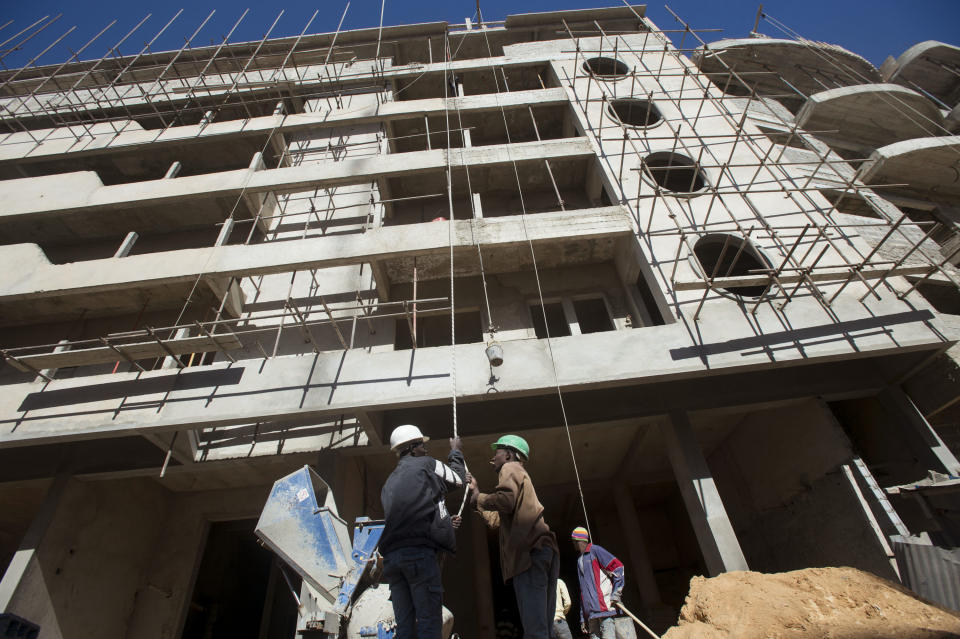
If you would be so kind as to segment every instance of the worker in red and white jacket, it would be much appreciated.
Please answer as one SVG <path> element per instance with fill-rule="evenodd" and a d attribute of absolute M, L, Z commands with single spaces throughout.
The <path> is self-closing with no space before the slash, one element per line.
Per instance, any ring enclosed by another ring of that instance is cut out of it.
<path fill-rule="evenodd" d="M 582 527 L 577 527 L 572 531 L 571 538 L 580 553 L 578 560 L 578 573 L 581 596 L 581 630 L 600 639 L 615 639 L 616 635 L 613 617 L 618 614 L 615 606 L 621 599 L 624 582 L 624 566 L 617 558 L 599 545 L 591 544 L 588 531 Z"/>

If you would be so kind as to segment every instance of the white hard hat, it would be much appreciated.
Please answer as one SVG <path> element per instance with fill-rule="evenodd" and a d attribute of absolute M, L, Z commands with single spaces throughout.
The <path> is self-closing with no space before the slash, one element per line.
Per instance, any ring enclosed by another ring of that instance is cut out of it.
<path fill-rule="evenodd" d="M 415 441 L 428 441 L 429 437 L 424 436 L 421 431 L 416 425 L 406 424 L 396 427 L 393 431 L 390 437 L 390 448 L 394 451 L 405 444 Z"/>

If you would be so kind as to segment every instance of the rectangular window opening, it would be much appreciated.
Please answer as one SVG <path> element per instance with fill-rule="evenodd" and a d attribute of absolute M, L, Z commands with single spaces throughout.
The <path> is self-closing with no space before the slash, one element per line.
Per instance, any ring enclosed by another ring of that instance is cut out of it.
<path fill-rule="evenodd" d="M 539 340 L 548 337 L 547 330 L 549 326 L 549 337 L 560 337 L 570 335 L 570 330 L 562 306 L 561 302 L 545 303 L 541 311 L 540 303 L 530 304 L 529 308 L 531 313 L 536 336 Z M 546 315 L 546 325 L 544 322 L 544 311 Z"/>
<path fill-rule="evenodd" d="M 666 322 L 657 304 L 652 291 L 642 272 L 638 276 L 635 284 L 639 295 L 645 309 L 650 317 L 651 325 L 664 325 Z"/>
<path fill-rule="evenodd" d="M 450 320 L 449 313 L 438 315 L 418 315 L 416 323 L 417 348 L 444 346 L 451 344 Z M 483 326 L 480 311 L 475 311 L 456 312 L 455 319 L 456 344 L 476 343 L 483 341 Z M 410 322 L 404 317 L 396 320 L 395 350 L 407 350 L 412 348 Z"/>
<path fill-rule="evenodd" d="M 598 297 L 589 299 L 574 300 L 573 305 L 579 327 L 582 334 L 586 334 L 605 331 L 613 331 L 615 327 L 608 311 L 607 306 L 603 299 Z"/>

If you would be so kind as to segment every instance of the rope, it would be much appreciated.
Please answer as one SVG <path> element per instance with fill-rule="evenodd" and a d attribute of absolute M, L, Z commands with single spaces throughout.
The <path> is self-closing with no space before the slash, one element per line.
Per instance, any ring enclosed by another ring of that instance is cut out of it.
<path fill-rule="evenodd" d="M 521 221 L 525 238 L 529 248 L 546 335 L 546 341 L 550 358 L 554 381 L 565 429 L 578 491 L 584 516 L 584 522 L 589 534 L 592 538 L 588 512 L 572 439 L 571 431 L 566 411 L 555 358 L 552 346 L 552 339 L 549 333 L 549 324 L 546 317 L 545 304 L 534 247 L 527 228 L 526 221 L 527 213 L 517 164 L 510 151 L 511 140 L 508 123 L 503 105 L 500 99 L 500 90 L 495 68 L 491 62 L 490 67 L 494 80 L 498 98 L 498 103 L 504 124 L 507 141 L 507 153 L 514 171 L 521 207 Z M 487 32 L 483 30 L 485 40 L 488 51 L 488 59 L 493 57 L 492 50 Z"/>
<path fill-rule="evenodd" d="M 473 198 L 472 183 L 469 166 L 464 164 L 467 182 L 468 197 L 471 208 L 471 212 L 473 216 L 471 220 L 471 241 L 476 246 L 480 270 L 481 279 L 484 297 L 485 307 L 487 314 L 487 331 L 492 339 L 496 331 L 489 299 L 488 288 L 480 243 L 476 241 L 476 236 L 473 232 L 476 219 L 476 210 Z M 457 111 L 458 125 L 458 129 L 461 133 L 462 139 L 465 139 L 464 128 L 462 120 L 462 115 L 459 100 L 456 100 L 455 105 Z M 448 138 L 449 136 L 449 125 L 448 127 Z"/>
<path fill-rule="evenodd" d="M 445 68 L 444 72 L 445 114 L 447 144 L 446 153 L 446 174 L 449 214 L 448 223 L 450 298 L 450 326 L 451 334 L 450 357 L 451 379 L 452 417 L 453 438 L 458 439 L 457 400 L 455 317 L 454 252 L 454 212 L 452 194 L 452 173 L 450 161 L 451 144 L 450 135 L 449 100 L 449 91 L 450 83 L 447 78 L 452 76 L 450 69 L 449 41 L 446 32 L 444 38 Z M 469 495 L 469 486 L 465 485 L 462 500 L 456 516 L 461 517 Z M 465 459 L 464 461 L 465 472 L 469 472 Z"/>
<path fill-rule="evenodd" d="M 448 76 L 450 69 L 449 42 L 445 33 L 445 60 L 444 83 L 447 148 L 446 153 L 446 178 L 449 213 L 448 224 L 450 296 L 450 320 L 451 342 L 450 354 L 451 360 L 452 408 L 453 437 L 458 438 L 456 365 L 455 346 L 455 297 L 454 274 L 454 213 L 452 193 L 452 174 L 450 159 L 450 128 L 448 98 L 448 91 L 449 87 Z"/>

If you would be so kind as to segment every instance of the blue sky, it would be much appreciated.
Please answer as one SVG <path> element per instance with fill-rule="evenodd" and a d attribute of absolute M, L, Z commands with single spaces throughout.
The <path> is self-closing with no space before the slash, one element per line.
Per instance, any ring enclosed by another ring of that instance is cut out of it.
<path fill-rule="evenodd" d="M 934 39 L 960 46 L 960 0 L 915 0 L 911 2 L 888 0 L 777 0 L 763 3 L 766 14 L 807 38 L 839 44 L 879 65 L 889 55 L 897 56 L 915 42 Z M 118 49 L 125 55 L 137 53 L 178 11 L 176 4 L 103 0 L 93 3 L 58 0 L 0 0 L 0 26 L 10 20 L 14 21 L 0 31 L 0 43 L 45 15 L 64 14 L 58 21 L 2 61 L 9 67 L 21 66 L 73 26 L 77 28 L 37 61 L 37 65 L 58 63 L 78 49 L 114 19 L 118 21 L 85 50 L 82 58 L 101 57 L 147 15 L 152 14 Z M 348 0 L 325 0 L 252 7 L 231 36 L 231 42 L 259 40 L 283 8 L 284 12 L 271 36 L 299 35 L 315 11 L 319 11 L 308 32 L 334 31 Z M 670 7 L 696 29 L 719 29 L 723 31 L 700 34 L 707 42 L 726 37 L 745 37 L 751 29 L 759 3 L 755 0 L 671 0 Z M 155 51 L 179 48 L 214 8 L 216 12 L 194 41 L 195 46 L 217 43 L 237 22 L 247 5 L 226 3 L 214 4 L 199 2 L 188 5 L 151 48 Z M 386 0 L 384 25 L 436 21 L 461 22 L 475 13 L 476 0 L 450 0 L 441 4 L 419 0 Z M 507 14 L 600 6 L 617 6 L 616 0 L 481 0 L 485 20 L 503 19 Z M 381 0 L 351 0 L 343 28 L 376 27 L 379 20 Z M 675 29 L 677 24 L 661 2 L 648 4 L 647 15 L 662 29 Z M 787 37 L 772 21 L 762 21 L 759 30 L 773 37 Z M 678 34 L 672 34 L 675 44 L 679 44 Z"/>

